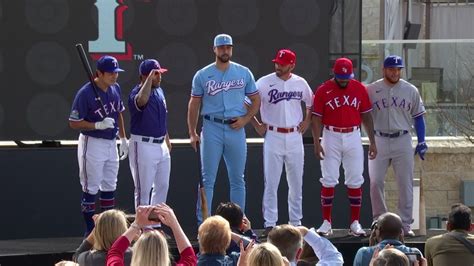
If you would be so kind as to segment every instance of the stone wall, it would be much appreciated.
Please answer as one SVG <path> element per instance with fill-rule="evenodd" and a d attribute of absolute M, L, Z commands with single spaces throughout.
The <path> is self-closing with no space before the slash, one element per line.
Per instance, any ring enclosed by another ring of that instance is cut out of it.
<path fill-rule="evenodd" d="M 431 217 L 436 216 L 445 217 L 449 211 L 452 204 L 462 202 L 460 195 L 461 180 L 474 180 L 474 145 L 462 138 L 440 138 L 427 141 L 429 149 L 424 161 L 421 161 L 417 156 L 415 162 L 415 178 L 422 178 L 426 210 L 426 216 Z M 398 191 L 393 171 L 390 167 L 386 181 L 386 197 L 387 205 L 390 211 L 397 213 Z"/>

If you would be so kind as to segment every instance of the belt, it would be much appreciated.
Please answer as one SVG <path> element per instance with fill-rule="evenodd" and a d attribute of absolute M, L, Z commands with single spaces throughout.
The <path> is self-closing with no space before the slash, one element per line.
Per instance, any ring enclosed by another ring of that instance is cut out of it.
<path fill-rule="evenodd" d="M 391 138 L 395 138 L 406 134 L 409 132 L 406 130 L 401 130 L 403 131 L 399 131 L 394 133 L 386 133 L 378 131 L 374 131 L 376 135 L 383 137 Z"/>
<path fill-rule="evenodd" d="M 148 142 L 146 143 L 152 142 L 150 143 L 160 144 L 164 142 L 164 137 L 159 138 L 147 137 L 142 137 L 141 140 L 143 142 Z"/>
<path fill-rule="evenodd" d="M 145 136 L 132 134 L 131 135 L 130 139 L 136 141 L 146 142 L 149 143 L 160 144 L 164 142 L 165 138 L 165 136 L 160 137 L 156 138 L 148 136 Z"/>
<path fill-rule="evenodd" d="M 219 123 L 224 124 L 231 124 L 236 121 L 232 119 L 225 119 L 209 116 L 211 115 L 204 115 L 203 117 L 208 120 Z"/>
<path fill-rule="evenodd" d="M 336 127 L 325 125 L 324 128 L 326 128 L 328 130 L 340 133 L 349 133 L 354 131 L 360 129 L 360 126 L 348 127 L 344 127 L 342 128 Z"/>
<path fill-rule="evenodd" d="M 291 133 L 296 131 L 296 128 L 293 127 L 289 128 L 283 128 L 271 126 L 268 126 L 268 129 L 274 131 L 281 133 Z"/>

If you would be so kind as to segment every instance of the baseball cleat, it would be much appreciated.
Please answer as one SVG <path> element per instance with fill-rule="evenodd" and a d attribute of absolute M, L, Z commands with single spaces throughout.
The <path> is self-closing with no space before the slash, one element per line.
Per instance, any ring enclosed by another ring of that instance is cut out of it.
<path fill-rule="evenodd" d="M 350 226 L 349 234 L 355 236 L 359 236 L 357 237 L 364 236 L 364 237 L 366 236 L 366 232 L 363 229 L 358 220 L 355 220 Z"/>
<path fill-rule="evenodd" d="M 328 220 L 324 220 L 322 224 L 317 230 L 316 232 L 321 235 L 323 236 L 327 236 L 332 235 L 333 231 L 332 232 L 332 227 L 331 223 Z"/>

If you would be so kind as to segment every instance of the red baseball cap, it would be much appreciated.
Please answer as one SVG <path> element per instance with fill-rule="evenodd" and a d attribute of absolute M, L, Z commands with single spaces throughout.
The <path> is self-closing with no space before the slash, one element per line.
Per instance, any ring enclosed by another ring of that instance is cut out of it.
<path fill-rule="evenodd" d="M 336 78 L 341 79 L 350 79 L 354 78 L 352 61 L 350 59 L 346 58 L 338 58 L 335 62 L 334 64 L 333 71 Z"/>
<path fill-rule="evenodd" d="M 277 63 L 284 66 L 287 65 L 291 64 L 295 64 L 296 60 L 296 56 L 294 52 L 288 49 L 282 49 L 277 52 L 275 59 L 272 60 L 272 62 Z"/>

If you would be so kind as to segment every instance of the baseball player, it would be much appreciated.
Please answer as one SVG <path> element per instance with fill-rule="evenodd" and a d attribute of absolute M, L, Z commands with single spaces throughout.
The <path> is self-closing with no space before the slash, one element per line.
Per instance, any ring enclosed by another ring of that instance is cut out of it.
<path fill-rule="evenodd" d="M 286 173 L 289 190 L 288 197 L 289 224 L 296 226 L 301 225 L 302 213 L 302 192 L 304 157 L 304 149 L 302 135 L 310 125 L 311 119 L 311 109 L 313 102 L 313 93 L 305 79 L 293 73 L 297 57 L 293 51 L 286 49 L 282 49 L 277 52 L 274 62 L 275 72 L 267 75 L 259 79 L 256 84 L 261 100 L 260 112 L 262 123 L 255 117 L 252 123 L 259 134 L 264 137 L 264 147 L 263 151 L 264 165 L 264 180 L 263 211 L 265 231 L 263 235 L 265 237 L 271 229 L 275 226 L 278 219 L 278 202 L 277 195 L 283 164 L 285 164 Z M 301 104 L 303 102 L 306 107 L 306 112 L 303 116 Z"/>
<path fill-rule="evenodd" d="M 401 70 L 404 66 L 402 58 L 393 54 L 385 58 L 383 69 L 383 78 L 368 85 L 368 93 L 373 106 L 372 116 L 374 120 L 375 138 L 379 153 L 376 159 L 369 161 L 370 191 L 373 216 L 374 220 L 387 211 L 384 196 L 384 180 L 388 167 L 392 164 L 399 190 L 399 199 L 398 206 L 404 229 L 404 234 L 408 236 L 415 236 L 410 226 L 413 221 L 412 213 L 413 205 L 413 179 L 414 163 L 411 132 L 412 124 L 415 128 L 418 142 L 414 153 L 419 155 L 422 161 L 428 148 L 425 142 L 425 125 L 424 118 L 425 110 L 422 100 L 416 87 L 408 82 L 400 78 Z"/>
<path fill-rule="evenodd" d="M 160 85 L 162 78 L 162 74 L 168 70 L 162 68 L 157 60 L 151 59 L 147 59 L 140 64 L 139 71 L 140 83 L 133 88 L 129 96 L 128 105 L 131 115 L 131 130 L 129 162 L 135 186 L 135 207 L 142 205 L 154 205 L 165 202 L 167 197 L 169 182 L 171 162 L 170 155 L 171 146 L 167 129 L 167 109 L 165 97 L 162 89 Z"/>
<path fill-rule="evenodd" d="M 98 95 L 102 101 L 103 107 L 95 95 L 93 87 L 89 81 L 78 91 L 75 97 L 69 119 L 70 128 L 80 131 L 78 146 L 78 157 L 80 181 L 83 192 L 81 204 L 83 214 L 86 225 L 86 236 L 95 228 L 92 218 L 95 212 L 95 196 L 100 190 L 100 205 L 102 210 L 113 209 L 115 204 L 114 195 L 116 188 L 119 160 L 117 152 L 116 138 L 118 133 L 121 141 L 119 146 L 120 160 L 126 159 L 128 152 L 128 144 L 125 133 L 122 113 L 125 109 L 121 97 L 121 89 L 117 82 L 118 72 L 124 71 L 119 66 L 117 60 L 111 56 L 103 56 L 97 62 L 96 76 L 94 80 Z"/>
<path fill-rule="evenodd" d="M 191 96 L 189 103 L 187 120 L 191 145 L 196 151 L 196 145 L 200 143 L 203 183 L 207 198 L 208 210 L 211 210 L 214 185 L 220 160 L 223 155 L 227 168 L 230 186 L 230 200 L 245 209 L 245 203 L 246 191 L 244 177 L 247 147 L 244 127 L 258 111 L 260 104 L 260 98 L 257 91 L 253 75 L 250 70 L 246 67 L 231 61 L 233 49 L 233 44 L 231 36 L 226 34 L 219 34 L 214 39 L 215 62 L 199 70 L 193 78 Z M 199 113 L 203 116 L 203 126 L 200 137 L 196 131 Z M 244 106 L 244 98 L 247 94 L 252 103 L 248 111 Z M 200 207 L 200 201 L 198 200 L 197 209 L 198 223 L 202 222 Z"/>
<path fill-rule="evenodd" d="M 312 118 L 313 126 L 314 149 L 316 157 L 320 159 L 322 175 L 320 182 L 322 183 L 321 196 L 322 211 L 324 220 L 317 232 L 323 235 L 332 234 L 331 217 L 332 203 L 334 196 L 334 187 L 338 184 L 340 163 L 344 169 L 345 183 L 350 203 L 351 215 L 350 234 L 357 236 L 366 235 L 359 222 L 362 194 L 364 157 L 360 131 L 361 121 L 364 125 L 370 141 L 369 150 L 369 159 L 375 159 L 377 152 L 374 137 L 372 120 L 370 112 L 372 108 L 365 85 L 353 79 L 353 68 L 351 60 L 346 58 L 338 58 L 333 66 L 334 78 L 327 81 L 320 86 L 315 93 Z M 321 144 L 319 140 L 322 128 L 323 134 Z"/>

